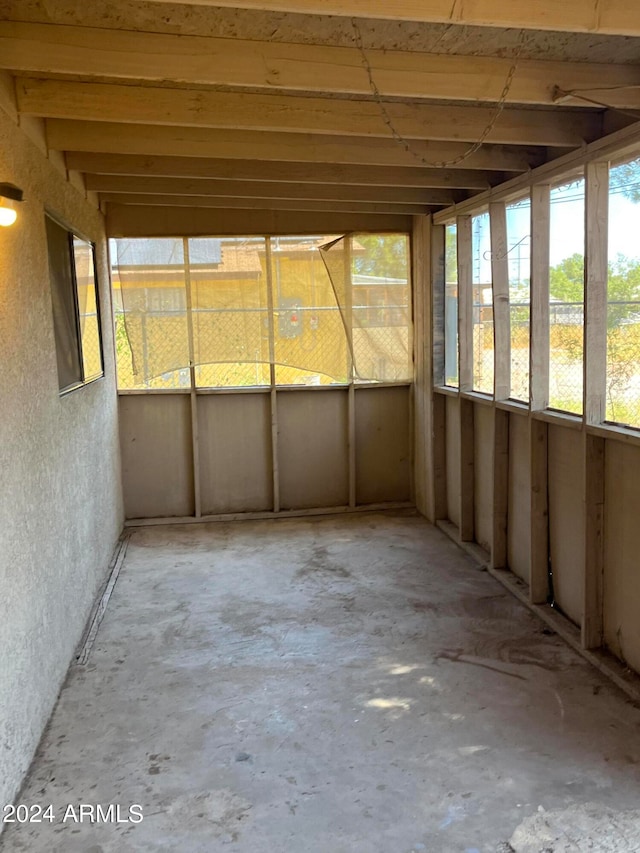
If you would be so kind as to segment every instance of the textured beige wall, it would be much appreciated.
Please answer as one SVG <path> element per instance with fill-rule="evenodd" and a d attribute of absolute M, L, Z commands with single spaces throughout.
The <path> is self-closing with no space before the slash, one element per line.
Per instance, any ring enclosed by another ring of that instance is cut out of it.
<path fill-rule="evenodd" d="M 99 587 L 103 580 L 123 522 L 112 340 L 103 218 L 0 108 L 0 181 L 11 181 L 25 190 L 18 223 L 9 229 L 0 228 L 0 594 L 0 804 L 10 802 L 16 794 L 54 704 Z M 45 206 L 97 243 L 104 334 L 105 378 L 60 398 L 58 387 L 44 220 Z"/>

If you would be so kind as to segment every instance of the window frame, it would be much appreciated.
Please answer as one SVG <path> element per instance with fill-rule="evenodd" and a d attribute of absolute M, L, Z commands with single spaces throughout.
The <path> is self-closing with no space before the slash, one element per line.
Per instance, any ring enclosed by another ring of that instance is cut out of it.
<path fill-rule="evenodd" d="M 72 301 L 74 316 L 74 340 L 68 340 L 69 346 L 74 348 L 78 358 L 80 379 L 65 385 L 61 384 L 60 372 L 58 368 L 58 392 L 61 397 L 104 378 L 105 374 L 103 337 L 99 278 L 97 270 L 97 260 L 96 243 L 77 230 L 71 227 L 58 216 L 45 207 L 45 231 L 47 219 L 60 229 L 65 232 L 70 272 L 70 283 L 72 290 Z M 100 372 L 87 376 L 85 370 L 80 309 L 78 294 L 78 282 L 74 241 L 80 241 L 90 247 L 93 272 L 93 284 L 95 292 L 96 317 L 100 363 Z M 56 311 L 53 298 L 55 285 L 52 274 L 50 249 L 47 235 L 47 251 L 49 274 L 50 295 L 52 303 L 52 315 L 55 331 L 56 323 Z M 58 353 L 58 343 L 57 334 L 54 330 L 56 353 Z"/>

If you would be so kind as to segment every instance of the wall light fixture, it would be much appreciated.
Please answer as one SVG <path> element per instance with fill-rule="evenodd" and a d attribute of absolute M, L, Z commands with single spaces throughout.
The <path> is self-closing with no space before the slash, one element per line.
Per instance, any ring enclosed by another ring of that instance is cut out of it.
<path fill-rule="evenodd" d="M 23 201 L 23 191 L 11 183 L 0 183 L 0 226 L 5 227 L 12 225 L 17 220 L 17 203 Z"/>

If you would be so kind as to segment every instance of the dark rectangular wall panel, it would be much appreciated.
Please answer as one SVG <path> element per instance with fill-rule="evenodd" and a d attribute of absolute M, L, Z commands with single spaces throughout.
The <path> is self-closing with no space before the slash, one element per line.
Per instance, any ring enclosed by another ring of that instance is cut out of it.
<path fill-rule="evenodd" d="M 549 534 L 550 554 L 554 595 L 557 606 L 577 625 L 581 625 L 583 608 L 585 547 L 584 492 L 584 438 L 581 431 L 553 424 L 549 426 L 548 441 Z"/>
<path fill-rule="evenodd" d="M 280 503 L 283 510 L 347 505 L 349 499 L 348 476 L 348 393 L 347 388 L 333 391 L 278 391 L 277 398 L 278 437 L 278 457 L 280 484 Z"/>
<path fill-rule="evenodd" d="M 270 431 L 270 397 L 268 393 L 202 395 L 197 397 L 202 515 L 236 512 L 264 511 L 273 509 L 272 453 Z"/>
<path fill-rule="evenodd" d="M 355 393 L 356 474 L 356 499 L 358 504 L 363 504 L 390 501 L 408 501 L 411 497 L 410 402 L 410 387 L 358 388 Z"/>
<path fill-rule="evenodd" d="M 193 515 L 194 511 L 190 399 L 188 395 L 159 394 L 155 395 L 124 395 L 119 397 L 121 451 L 125 514 L 128 519 Z"/>
<path fill-rule="evenodd" d="M 531 525 L 530 521 L 531 505 L 531 486 L 529 420 L 527 415 L 520 415 L 512 412 L 509 416 L 509 459 L 508 496 L 507 541 L 508 566 L 522 580 L 528 584 L 530 579 Z"/>

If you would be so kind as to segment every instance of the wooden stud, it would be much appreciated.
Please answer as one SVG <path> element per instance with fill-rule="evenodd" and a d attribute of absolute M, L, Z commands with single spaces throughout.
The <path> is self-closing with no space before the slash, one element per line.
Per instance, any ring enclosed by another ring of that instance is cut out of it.
<path fill-rule="evenodd" d="M 474 465 L 474 404 L 472 400 L 461 397 L 459 402 L 460 410 L 460 515 L 460 541 L 472 542 L 475 540 L 474 493 L 475 488 Z"/>
<path fill-rule="evenodd" d="M 603 642 L 604 549 L 605 451 L 605 438 L 585 433 L 585 483 L 586 491 L 585 560 L 583 614 L 581 633 L 582 646 L 586 649 L 599 648 Z"/>
<path fill-rule="evenodd" d="M 196 519 L 202 516 L 201 498 L 199 435 L 198 404 L 196 386 L 195 347 L 192 310 L 193 306 L 190 267 L 189 238 L 183 237 L 183 252 L 186 298 L 186 308 L 189 356 L 190 393 L 191 428 L 192 448 L 193 483 L 194 491 L 194 512 Z"/>
<path fill-rule="evenodd" d="M 609 164 L 605 162 L 587 163 L 585 174 L 585 285 L 584 312 L 585 343 L 584 364 L 585 420 L 588 424 L 599 425 L 606 419 L 607 334 L 608 229 L 609 183 Z"/>
<path fill-rule="evenodd" d="M 438 386 L 444 386 L 445 382 L 445 243 L 446 236 L 445 226 L 439 225 L 431 227 L 431 251 L 432 313 L 433 317 L 432 328 L 433 385 Z"/>
<path fill-rule="evenodd" d="M 265 245 L 265 263 L 267 275 L 267 296 L 268 306 L 269 340 L 270 388 L 271 434 L 272 460 L 273 494 L 273 505 L 275 514 L 280 512 L 280 492 L 279 459 L 278 424 L 276 379 L 275 372 L 275 338 L 274 315 L 273 279 L 271 238 L 266 236 Z"/>
<path fill-rule="evenodd" d="M 549 395 L 549 273 L 550 229 L 550 185 L 533 185 L 531 189 L 531 266 L 530 289 L 530 381 L 531 411 L 544 410 L 548 407 Z"/>
<path fill-rule="evenodd" d="M 432 485 L 434 509 L 433 514 L 433 521 L 445 520 L 448 516 L 447 493 L 446 448 L 446 396 L 439 394 L 432 394 L 431 398 L 432 412 L 432 450 L 433 464 Z"/>
<path fill-rule="evenodd" d="M 533 418 L 529 421 L 531 433 L 530 441 L 531 457 L 531 541 L 530 586 L 529 593 L 531 602 L 537 604 L 546 603 L 549 592 L 549 516 L 548 493 L 548 423 Z"/>
<path fill-rule="evenodd" d="M 493 304 L 494 350 L 495 365 L 494 374 L 494 399 L 505 400 L 510 397 L 511 385 L 510 375 L 511 367 L 511 358 L 510 351 L 511 345 L 510 320 L 507 231 L 506 222 L 506 206 L 504 202 L 496 202 L 489 205 L 491 242 L 491 259 Z"/>
<path fill-rule="evenodd" d="M 459 355 L 459 385 L 460 391 L 473 391 L 473 285 L 472 262 L 472 230 L 471 215 L 457 217 L 458 292 L 458 321 Z"/>
<path fill-rule="evenodd" d="M 493 488 L 493 493 L 491 567 L 496 568 L 506 568 L 508 563 L 507 534 L 509 486 L 509 412 L 494 407 Z"/>

